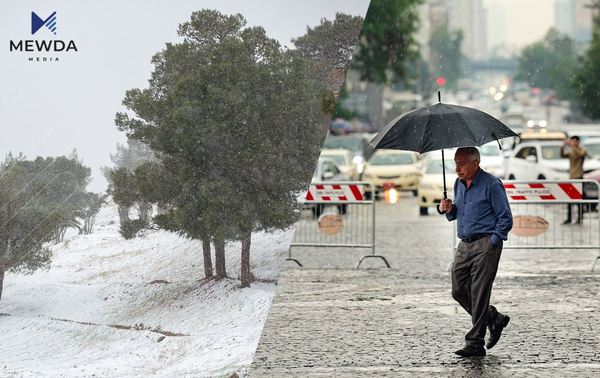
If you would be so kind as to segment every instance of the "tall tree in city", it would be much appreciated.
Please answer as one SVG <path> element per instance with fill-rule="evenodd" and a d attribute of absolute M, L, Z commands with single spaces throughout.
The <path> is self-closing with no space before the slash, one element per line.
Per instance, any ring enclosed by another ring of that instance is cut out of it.
<path fill-rule="evenodd" d="M 4 162 L 0 164 L 0 298 L 2 293 L 4 275 L 6 271 L 12 271 L 29 273 L 41 268 L 48 267 L 51 259 L 51 252 L 47 245 L 55 236 L 58 230 L 66 224 L 76 224 L 89 194 L 84 190 L 88 183 L 91 171 L 74 158 L 61 157 L 53 158 L 38 158 L 32 161 L 26 159 L 22 155 L 15 157 L 9 155 Z"/>
<path fill-rule="evenodd" d="M 434 29 L 430 38 L 429 44 L 431 51 L 431 73 L 434 77 L 442 77 L 446 80 L 445 87 L 452 89 L 456 89 L 458 80 L 462 74 L 461 63 L 462 59 L 461 50 L 463 35 L 462 31 L 450 31 L 445 24 Z"/>
<path fill-rule="evenodd" d="M 313 67 L 315 77 L 327 83 L 331 92 L 333 101 L 337 102 L 345 78 L 345 74 L 356 48 L 363 21 L 363 17 L 337 13 L 334 20 L 322 19 L 319 25 L 314 27 L 308 27 L 304 35 L 292 40 L 296 49 Z"/>
<path fill-rule="evenodd" d="M 410 67 L 418 57 L 418 45 L 415 39 L 415 34 L 419 26 L 418 5 L 422 4 L 422 0 L 372 0 L 370 4 L 364 21 L 357 52 L 352 60 L 350 68 L 358 72 L 361 80 L 369 83 L 368 96 L 375 115 L 374 123 L 378 128 L 382 126 L 384 121 L 383 106 L 383 84 L 406 81 L 409 77 Z"/>
<path fill-rule="evenodd" d="M 550 29 L 542 40 L 534 43 L 524 48 L 519 57 L 517 71 L 514 80 L 526 82 L 533 87 L 537 87 L 556 91 L 559 98 L 569 100 L 575 97 L 574 89 L 572 83 L 572 77 L 575 72 L 578 65 L 576 48 L 574 40 L 568 36 L 554 29 Z"/>
<path fill-rule="evenodd" d="M 576 71 L 573 78 L 573 82 L 575 98 L 583 114 L 588 117 L 594 120 L 600 120 L 600 84 L 597 78 L 600 77 L 600 15 L 597 11 L 593 22 L 592 39 L 590 46 L 581 59 L 581 65 Z M 600 1 L 593 1 L 595 9 L 600 8 Z"/>
<path fill-rule="evenodd" d="M 227 16 L 211 9 L 192 13 L 191 20 L 180 25 L 178 34 L 183 37 L 183 43 L 169 44 L 153 58 L 154 69 L 148 88 L 127 91 L 123 104 L 135 114 L 117 113 L 116 125 L 131 138 L 147 143 L 159 154 L 164 174 L 153 183 L 170 195 L 154 195 L 154 200 L 169 210 L 155 217 L 155 224 L 194 239 L 213 242 L 215 249 L 215 268 L 217 277 L 225 277 L 225 240 L 242 240 L 241 287 L 248 287 L 252 279 L 250 268 L 251 232 L 262 229 L 269 230 L 288 227 L 294 220 L 298 208 L 297 193 L 307 185 L 324 136 L 324 128 L 330 116 L 321 111 L 321 93 L 329 87 L 314 78 L 311 66 L 298 52 L 285 50 L 260 27 L 245 27 L 247 21 L 240 15 Z"/>

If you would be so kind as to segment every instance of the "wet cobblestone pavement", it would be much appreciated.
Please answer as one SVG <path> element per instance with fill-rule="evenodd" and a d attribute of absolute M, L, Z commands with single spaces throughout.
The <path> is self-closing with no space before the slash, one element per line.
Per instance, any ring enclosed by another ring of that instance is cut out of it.
<path fill-rule="evenodd" d="M 470 317 L 451 299 L 448 266 L 452 258 L 451 243 L 452 227 L 439 216 L 418 217 L 408 198 L 400 205 L 378 204 L 377 252 L 387 256 L 393 269 L 380 268 L 383 264 L 375 259 L 368 260 L 367 269 L 353 269 L 363 252 L 329 248 L 295 250 L 294 254 L 306 267 L 300 268 L 289 262 L 279 278 L 279 289 L 268 317 L 250 373 L 254 377 L 277 376 L 319 377 L 340 376 L 372 376 L 541 377 L 600 377 L 600 274 L 589 272 L 597 251 L 528 251 L 504 250 L 492 296 L 492 303 L 512 318 L 498 345 L 483 358 L 462 359 L 452 353 L 463 346 L 464 335 L 470 327 Z"/>

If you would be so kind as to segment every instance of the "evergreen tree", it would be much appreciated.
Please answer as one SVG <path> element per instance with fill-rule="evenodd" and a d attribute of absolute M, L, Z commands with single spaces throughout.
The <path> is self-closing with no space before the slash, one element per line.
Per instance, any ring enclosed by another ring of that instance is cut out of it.
<path fill-rule="evenodd" d="M 32 272 L 40 268 L 48 267 L 50 263 L 51 253 L 46 244 L 56 237 L 57 232 L 66 225 L 77 224 L 77 218 L 81 213 L 89 193 L 85 192 L 91 172 L 89 168 L 85 167 L 75 158 L 58 157 L 54 158 L 43 158 L 39 157 L 32 161 L 25 160 L 25 156 L 14 157 L 10 154 L 0 166 L 0 298 L 2 293 L 3 280 L 6 271 Z"/>
<path fill-rule="evenodd" d="M 298 207 L 296 196 L 309 182 L 330 115 L 322 113 L 320 95 L 329 88 L 313 77 L 311 66 L 297 52 L 283 50 L 277 41 L 268 37 L 262 27 L 245 27 L 246 20 L 240 15 L 227 16 L 211 9 L 192 13 L 191 20 L 180 25 L 179 33 L 183 38 L 183 43 L 169 44 L 153 58 L 154 71 L 148 88 L 127 91 L 123 104 L 136 115 L 117 113 L 116 125 L 131 138 L 145 142 L 161 156 L 160 176 L 153 184 L 161 190 L 140 190 L 144 197 L 156 200 L 167 211 L 155 217 L 156 225 L 202 241 L 204 246 L 214 243 L 216 277 L 226 277 L 224 247 L 227 240 L 242 240 L 242 288 L 251 283 L 250 258 L 251 232 L 261 229 L 285 228 L 293 223 Z M 150 182 L 141 180 L 140 185 L 147 186 Z"/>

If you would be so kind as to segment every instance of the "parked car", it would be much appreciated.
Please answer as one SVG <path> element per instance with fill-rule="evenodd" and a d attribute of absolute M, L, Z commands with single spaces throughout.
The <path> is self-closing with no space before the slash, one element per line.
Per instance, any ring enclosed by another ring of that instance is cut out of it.
<path fill-rule="evenodd" d="M 359 174 L 362 173 L 360 168 L 363 167 L 365 162 L 368 158 L 367 154 L 369 150 L 368 147 L 369 140 L 362 134 L 356 134 L 340 135 L 338 136 L 329 134 L 326 138 L 323 145 L 322 149 L 345 149 L 352 152 L 352 161 L 357 167 Z"/>
<path fill-rule="evenodd" d="M 504 178 L 504 155 L 501 150 L 500 150 L 496 141 L 494 141 L 484 145 L 479 148 L 481 159 L 480 163 L 480 167 L 487 172 L 499 178 Z"/>
<path fill-rule="evenodd" d="M 325 158 L 334 161 L 344 176 L 346 180 L 355 181 L 359 179 L 358 165 L 353 162 L 353 156 L 351 151 L 346 149 L 323 149 L 320 154 L 321 158 Z M 360 170 L 362 173 L 362 164 Z"/>
<path fill-rule="evenodd" d="M 417 195 L 417 189 L 422 174 L 417 159 L 417 154 L 413 152 L 393 150 L 376 150 L 366 165 L 363 174 L 362 179 L 373 183 L 376 195 L 383 190 L 384 186 L 393 186 L 396 190 L 407 191 L 412 191 L 414 195 Z"/>
<path fill-rule="evenodd" d="M 312 183 L 320 183 L 330 181 L 335 182 L 344 181 L 348 181 L 345 175 L 337 164 L 333 160 L 323 157 L 319 157 L 311 182 Z M 311 210 L 315 218 L 320 216 L 323 212 L 326 205 L 322 204 L 308 204 L 303 207 Z M 347 205 L 343 204 L 336 205 L 340 214 L 345 214 L 347 209 Z"/>
<path fill-rule="evenodd" d="M 509 179 L 525 180 L 546 179 L 568 179 L 569 160 L 560 156 L 560 151 L 564 141 L 532 141 L 522 143 L 518 145 L 508 159 L 506 159 L 505 170 L 505 176 Z M 593 159 L 586 159 L 584 163 L 584 171 L 588 172 L 596 169 L 600 169 L 600 161 Z"/>
<path fill-rule="evenodd" d="M 441 155 L 428 159 L 426 163 L 423 175 L 418 186 L 417 200 L 420 211 L 420 215 L 428 215 L 428 208 L 437 206 L 443 198 L 443 175 Z M 445 152 L 446 162 L 445 166 L 446 176 L 446 183 L 448 198 L 452 198 L 453 188 L 457 176 L 454 170 L 454 163 L 452 160 L 452 154 L 447 154 L 451 157 L 448 158 Z"/>

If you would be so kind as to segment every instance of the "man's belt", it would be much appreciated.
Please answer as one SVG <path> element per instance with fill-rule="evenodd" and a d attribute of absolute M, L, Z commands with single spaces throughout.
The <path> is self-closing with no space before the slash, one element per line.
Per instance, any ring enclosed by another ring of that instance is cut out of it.
<path fill-rule="evenodd" d="M 488 233 L 485 233 L 481 234 L 476 234 L 466 238 L 462 238 L 461 240 L 465 242 L 470 243 L 478 240 L 485 237 L 491 236 L 493 234 Z"/>

